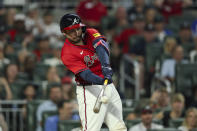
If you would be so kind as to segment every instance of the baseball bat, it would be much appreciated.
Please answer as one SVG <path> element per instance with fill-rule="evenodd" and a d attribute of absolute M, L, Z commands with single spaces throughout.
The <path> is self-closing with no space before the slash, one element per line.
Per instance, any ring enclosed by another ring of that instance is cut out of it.
<path fill-rule="evenodd" d="M 104 91 L 108 83 L 108 79 L 105 79 L 103 87 L 101 90 L 100 94 L 98 96 L 93 109 L 94 112 L 97 113 L 100 111 L 101 103 L 102 105 L 101 98 L 104 94 Z"/>

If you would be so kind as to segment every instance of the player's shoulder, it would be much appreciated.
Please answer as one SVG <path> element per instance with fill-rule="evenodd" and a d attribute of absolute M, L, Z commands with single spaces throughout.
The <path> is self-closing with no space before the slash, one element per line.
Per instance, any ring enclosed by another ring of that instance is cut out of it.
<path fill-rule="evenodd" d="M 89 39 L 89 40 L 93 41 L 97 39 L 101 38 L 105 40 L 107 39 L 102 35 L 101 35 L 99 31 L 93 28 L 88 28 L 86 31 L 86 35 L 85 39 Z"/>
<path fill-rule="evenodd" d="M 87 30 L 86 28 L 86 33 L 89 35 L 96 37 L 97 37 L 101 36 L 100 32 L 94 28 L 88 28 Z"/>

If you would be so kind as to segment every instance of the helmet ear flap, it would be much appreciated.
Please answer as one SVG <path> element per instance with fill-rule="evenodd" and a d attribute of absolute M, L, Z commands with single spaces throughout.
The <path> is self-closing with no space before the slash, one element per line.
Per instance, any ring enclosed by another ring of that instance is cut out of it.
<path fill-rule="evenodd" d="M 86 26 L 83 26 L 82 29 L 82 33 L 85 33 L 86 31 Z"/>

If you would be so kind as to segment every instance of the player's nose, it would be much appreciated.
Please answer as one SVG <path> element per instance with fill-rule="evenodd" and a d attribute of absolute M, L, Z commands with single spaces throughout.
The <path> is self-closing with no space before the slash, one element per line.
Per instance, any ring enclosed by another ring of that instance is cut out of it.
<path fill-rule="evenodd" d="M 75 32 L 76 35 L 79 36 L 79 30 L 76 29 Z"/>

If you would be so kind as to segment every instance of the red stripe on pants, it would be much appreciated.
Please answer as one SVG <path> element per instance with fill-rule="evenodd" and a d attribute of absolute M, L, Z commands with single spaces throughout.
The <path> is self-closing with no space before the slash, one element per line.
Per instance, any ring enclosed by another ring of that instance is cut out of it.
<path fill-rule="evenodd" d="M 85 91 L 85 87 L 83 85 L 84 93 L 84 98 L 85 110 L 85 130 L 84 131 L 88 130 L 87 129 L 87 120 L 86 107 L 86 100 Z"/>

